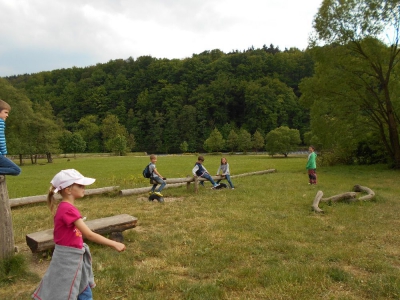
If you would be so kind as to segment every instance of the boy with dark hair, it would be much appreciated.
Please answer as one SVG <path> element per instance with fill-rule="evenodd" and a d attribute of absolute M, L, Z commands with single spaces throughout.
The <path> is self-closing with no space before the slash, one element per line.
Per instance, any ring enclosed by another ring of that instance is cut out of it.
<path fill-rule="evenodd" d="M 21 170 L 15 163 L 6 157 L 7 151 L 5 132 L 6 125 L 5 122 L 8 117 L 11 108 L 9 104 L 3 100 L 0 99 L 0 175 L 20 175 Z"/>
<path fill-rule="evenodd" d="M 193 175 L 195 176 L 202 177 L 208 180 L 212 183 L 214 189 L 219 186 L 212 178 L 203 164 L 204 160 L 204 157 L 199 155 L 198 160 L 195 164 L 194 168 L 192 170 Z M 203 181 L 201 181 L 201 184 L 204 185 Z"/>

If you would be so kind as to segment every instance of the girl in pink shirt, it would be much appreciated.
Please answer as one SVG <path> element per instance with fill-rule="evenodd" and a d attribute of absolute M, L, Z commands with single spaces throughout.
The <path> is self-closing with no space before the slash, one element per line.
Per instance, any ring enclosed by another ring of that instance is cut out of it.
<path fill-rule="evenodd" d="M 124 251 L 126 247 L 124 244 L 111 240 L 93 232 L 84 222 L 79 211 L 74 205 L 75 199 L 84 197 L 85 191 L 85 186 L 93 183 L 96 179 L 85 177 L 74 169 L 61 170 L 52 180 L 48 196 L 48 205 L 54 216 L 54 241 L 56 245 L 51 263 L 39 286 L 31 297 L 43 300 L 49 299 L 53 300 L 58 299 L 92 299 L 92 293 L 91 288 L 95 286 L 92 274 L 91 259 L 89 248 L 83 241 L 83 237 L 94 242 L 112 247 L 119 252 Z M 58 192 L 62 197 L 61 203 L 57 203 L 54 194 Z"/>

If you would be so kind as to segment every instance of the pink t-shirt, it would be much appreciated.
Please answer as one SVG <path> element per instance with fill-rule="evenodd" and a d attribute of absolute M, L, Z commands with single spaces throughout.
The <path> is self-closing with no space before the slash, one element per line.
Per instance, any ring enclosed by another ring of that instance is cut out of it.
<path fill-rule="evenodd" d="M 83 246 L 83 239 L 82 234 L 79 229 L 75 227 L 74 222 L 82 217 L 77 208 L 70 203 L 66 202 L 61 202 L 58 207 L 54 219 L 54 240 L 55 244 L 65 246 L 73 247 L 81 249 Z"/>

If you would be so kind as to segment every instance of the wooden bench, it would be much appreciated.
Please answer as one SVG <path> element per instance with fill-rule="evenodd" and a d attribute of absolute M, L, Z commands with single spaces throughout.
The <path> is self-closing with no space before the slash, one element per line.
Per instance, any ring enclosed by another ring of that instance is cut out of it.
<path fill-rule="evenodd" d="M 121 241 L 123 240 L 122 233 L 124 231 L 136 227 L 137 222 L 137 218 L 126 214 L 122 214 L 109 217 L 86 221 L 86 225 L 94 232 L 101 234 L 111 234 L 111 239 Z M 25 235 L 27 244 L 33 253 L 43 251 L 54 248 L 55 244 L 53 238 L 53 229 L 46 230 Z"/>

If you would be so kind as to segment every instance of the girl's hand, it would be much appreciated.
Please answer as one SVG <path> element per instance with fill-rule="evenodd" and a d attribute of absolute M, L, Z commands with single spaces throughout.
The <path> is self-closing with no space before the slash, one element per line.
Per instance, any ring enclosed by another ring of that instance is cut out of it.
<path fill-rule="evenodd" d="M 123 252 L 126 248 L 126 246 L 124 244 L 117 242 L 116 241 L 112 247 L 119 252 Z"/>

